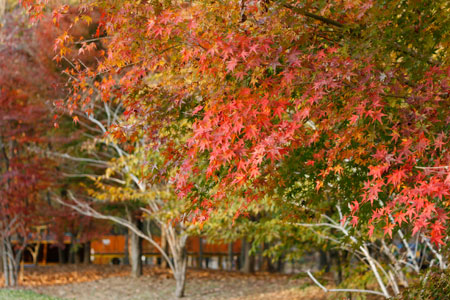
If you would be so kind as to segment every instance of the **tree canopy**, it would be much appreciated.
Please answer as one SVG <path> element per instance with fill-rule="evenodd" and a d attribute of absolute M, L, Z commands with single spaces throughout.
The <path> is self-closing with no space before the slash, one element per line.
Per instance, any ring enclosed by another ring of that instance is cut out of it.
<path fill-rule="evenodd" d="M 157 149 L 165 154 L 167 163 L 179 168 L 174 178 L 179 197 L 188 197 L 201 209 L 198 217 L 201 221 L 217 203 L 237 194 L 245 202 L 253 201 L 283 182 L 280 165 L 301 149 L 315 149 L 292 164 L 316 170 L 315 186 L 318 193 L 328 184 L 339 185 L 344 173 L 358 169 L 365 184 L 356 191 L 347 215 L 355 226 L 358 222 L 360 207 L 371 204 L 373 213 L 369 221 L 371 234 L 376 223 L 381 225 L 385 234 L 392 235 L 392 231 L 406 222 L 413 225 L 412 233 L 425 230 L 435 244 L 442 244 L 447 220 L 446 206 L 449 182 L 448 125 L 449 94 L 448 75 L 448 3 L 444 1 L 423 2 L 411 1 L 341 1 L 337 2 L 317 1 L 210 1 L 128 2 L 94 1 L 80 6 L 79 22 L 90 22 L 89 12 L 96 9 L 102 13 L 94 40 L 77 41 L 81 46 L 78 53 L 95 49 L 99 40 L 108 45 L 102 60 L 95 66 L 78 65 L 73 71 L 73 93 L 68 102 L 69 108 L 89 106 L 91 90 L 86 87 L 92 82 L 100 89 L 104 102 L 118 97 L 125 108 L 124 115 L 140 121 L 126 127 L 115 127 L 114 135 L 130 138 L 142 129 L 146 131 L 148 141 L 158 140 Z M 57 41 L 60 59 L 68 50 L 72 41 L 70 28 Z M 180 129 L 179 123 L 184 121 L 187 140 L 181 144 L 164 132 Z M 54 11 L 55 21 L 68 9 L 62 6 Z"/>

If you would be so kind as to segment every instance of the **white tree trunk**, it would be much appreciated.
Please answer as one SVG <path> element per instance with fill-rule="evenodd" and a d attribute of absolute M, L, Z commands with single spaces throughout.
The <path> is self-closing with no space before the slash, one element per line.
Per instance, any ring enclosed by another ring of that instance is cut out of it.
<path fill-rule="evenodd" d="M 109 220 L 126 227 L 135 235 L 147 241 L 159 251 L 168 264 L 173 273 L 176 283 L 176 289 L 175 293 L 176 297 L 184 297 L 184 292 L 186 275 L 187 259 L 185 247 L 188 236 L 182 224 L 175 225 L 156 219 L 160 227 L 162 235 L 166 237 L 166 240 L 169 247 L 169 251 L 167 251 L 153 239 L 151 233 L 145 233 L 132 222 L 130 220 L 114 216 L 102 214 L 91 207 L 86 203 L 81 202 L 70 193 L 69 194 L 70 198 L 77 204 L 73 205 L 66 202 L 59 198 L 55 198 L 59 203 L 72 208 L 82 214 L 88 216 L 93 217 L 98 219 Z M 173 263 L 171 259 L 169 255 L 173 256 Z M 146 212 L 148 210 L 142 209 Z"/>
<path fill-rule="evenodd" d="M 185 293 L 186 270 L 187 264 L 187 256 L 185 255 L 185 251 L 184 246 L 182 251 L 183 252 L 176 255 L 174 255 L 174 260 L 175 270 L 174 275 L 176 283 L 175 297 L 179 298 L 184 297 Z"/>
<path fill-rule="evenodd" d="M 130 240 L 130 251 L 132 269 L 131 274 L 132 272 L 132 276 L 136 278 L 141 276 L 142 274 L 142 258 L 141 260 L 142 253 L 142 249 L 141 238 L 133 232 L 131 230 L 130 235 L 131 239 Z"/>
<path fill-rule="evenodd" d="M 176 283 L 175 297 L 179 298 L 184 297 L 185 291 L 186 270 L 187 266 L 186 243 L 188 236 L 182 229 L 177 230 L 174 226 L 170 225 L 161 225 L 161 230 L 165 232 L 165 234 L 169 248 L 173 258 L 173 268 L 174 276 Z"/>

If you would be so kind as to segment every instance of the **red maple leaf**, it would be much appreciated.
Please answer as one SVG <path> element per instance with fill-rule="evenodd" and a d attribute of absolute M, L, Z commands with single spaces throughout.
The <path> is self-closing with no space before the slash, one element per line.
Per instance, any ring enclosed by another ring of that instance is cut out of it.
<path fill-rule="evenodd" d="M 405 213 L 401 211 L 397 213 L 394 216 L 395 223 L 397 223 L 400 227 L 402 223 L 403 222 L 407 222 L 406 217 L 407 213 Z"/>
<path fill-rule="evenodd" d="M 395 225 L 388 222 L 387 222 L 386 226 L 383 227 L 385 236 L 386 234 L 390 234 L 389 235 L 392 239 L 392 230 L 393 230 Z"/>
<path fill-rule="evenodd" d="M 234 58 L 232 58 L 228 61 L 226 65 L 227 65 L 226 67 L 228 71 L 232 72 L 235 68 L 238 62 L 238 59 L 237 59 L 233 57 Z"/>
<path fill-rule="evenodd" d="M 395 186 L 399 185 L 402 180 L 406 175 L 406 174 L 405 170 L 401 169 L 400 169 L 393 172 L 392 175 L 388 176 L 388 183 L 392 183 Z"/>

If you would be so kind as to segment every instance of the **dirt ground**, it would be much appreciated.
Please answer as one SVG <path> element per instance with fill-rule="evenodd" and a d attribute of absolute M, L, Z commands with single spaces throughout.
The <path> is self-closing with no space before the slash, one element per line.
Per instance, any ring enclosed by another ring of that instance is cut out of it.
<path fill-rule="evenodd" d="M 129 267 L 123 266 L 81 266 L 68 265 L 66 266 L 51 266 L 26 269 L 22 279 L 22 287 L 39 293 L 64 299 L 97 300 L 167 300 L 174 299 L 173 294 L 175 283 L 167 269 L 145 267 L 143 276 L 137 279 L 129 277 Z M 254 300 L 279 300 L 283 299 L 298 300 L 325 300 L 326 296 L 320 289 L 312 285 L 307 278 L 294 279 L 286 275 L 263 273 L 258 273 L 254 275 L 246 275 L 235 272 L 231 272 L 208 270 L 188 270 L 188 275 L 186 289 L 186 300 Z"/>

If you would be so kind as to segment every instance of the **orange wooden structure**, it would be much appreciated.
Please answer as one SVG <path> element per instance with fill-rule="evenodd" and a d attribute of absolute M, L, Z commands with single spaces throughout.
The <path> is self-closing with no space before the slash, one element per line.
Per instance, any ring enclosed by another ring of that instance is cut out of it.
<path fill-rule="evenodd" d="M 114 261 L 121 261 L 125 255 L 125 244 L 126 240 L 124 235 L 108 235 L 95 240 L 91 241 L 91 261 L 96 264 L 108 264 Z M 204 257 L 217 256 L 225 256 L 229 254 L 229 247 L 227 243 L 213 244 L 215 243 L 207 243 L 204 239 L 200 239 L 200 237 L 189 237 L 186 244 L 186 248 L 188 256 L 198 256 L 200 252 L 200 240 L 203 242 L 202 248 L 203 252 L 202 254 Z M 143 256 L 148 257 L 159 257 L 160 255 L 156 248 L 147 241 L 143 239 L 142 244 L 142 248 Z M 232 252 L 234 255 L 241 252 L 241 241 L 239 240 L 232 243 Z M 161 246 L 161 240 L 158 236 L 153 239 Z"/>
<path fill-rule="evenodd" d="M 126 239 L 126 235 L 105 235 L 93 240 L 90 245 L 91 262 L 95 264 L 105 264 L 118 263 L 122 262 L 125 256 L 126 246 L 125 248 Z M 29 245 L 24 253 L 23 259 L 26 264 L 35 263 L 42 265 L 57 263 L 59 257 L 56 237 L 46 231 L 40 238 L 29 241 Z M 189 237 L 186 243 L 187 256 L 192 259 L 202 256 L 203 258 L 218 257 L 221 262 L 222 258 L 231 254 L 235 256 L 239 254 L 241 250 L 241 241 L 238 240 L 232 243 L 232 249 L 229 249 L 229 243 L 208 243 L 205 238 L 195 237 Z M 142 250 L 143 258 L 156 259 L 162 261 L 161 255 L 157 249 L 147 241 L 143 239 L 142 244 Z M 70 236 L 66 235 L 63 240 L 65 255 L 67 257 L 72 240 Z M 161 237 L 154 237 L 154 240 L 161 246 Z M 33 251 L 37 256 L 33 258 Z M 200 249 L 200 242 L 203 244 Z"/>
<path fill-rule="evenodd" d="M 38 233 L 36 237 L 28 241 L 22 259 L 23 263 L 27 264 L 34 263 L 41 265 L 45 265 L 55 263 L 58 261 L 57 246 L 60 243 L 64 244 L 67 249 L 72 242 L 70 236 L 66 235 L 64 236 L 62 241 L 58 242 L 55 235 L 47 231 L 47 226 L 36 226 Z M 17 240 L 12 239 L 12 244 L 19 244 L 21 243 Z M 33 257 L 34 254 L 37 257 Z"/>

